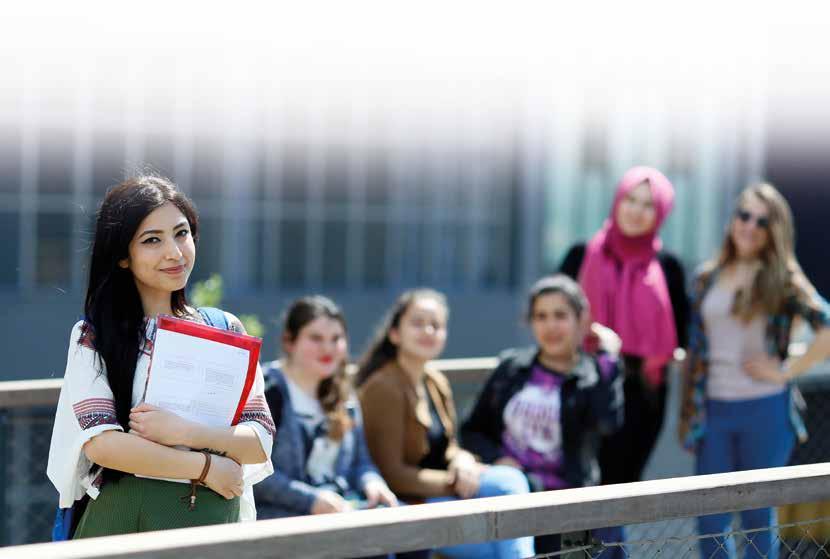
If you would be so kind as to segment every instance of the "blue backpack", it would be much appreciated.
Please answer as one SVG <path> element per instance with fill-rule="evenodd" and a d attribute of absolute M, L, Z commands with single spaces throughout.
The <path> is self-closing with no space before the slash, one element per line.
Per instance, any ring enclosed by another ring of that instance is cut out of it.
<path fill-rule="evenodd" d="M 86 508 L 90 498 L 86 493 L 80 499 L 76 500 L 72 506 L 67 508 L 63 508 L 57 507 L 55 518 L 52 531 L 52 541 L 64 541 L 73 539 L 78 524 Z M 226 314 L 220 309 L 209 307 L 202 307 L 197 310 L 208 325 L 226 330 L 230 328 Z"/>

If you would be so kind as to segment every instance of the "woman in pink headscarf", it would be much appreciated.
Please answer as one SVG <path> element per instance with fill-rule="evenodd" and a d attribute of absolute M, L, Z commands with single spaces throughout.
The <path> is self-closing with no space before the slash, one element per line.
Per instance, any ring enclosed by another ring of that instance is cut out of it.
<path fill-rule="evenodd" d="M 665 372 L 676 348 L 685 346 L 689 308 L 683 268 L 676 257 L 662 249 L 658 231 L 673 207 L 674 189 L 669 180 L 656 169 L 640 166 L 628 170 L 618 184 L 609 218 L 588 243 L 572 246 L 559 271 L 579 280 L 589 301 L 593 320 L 614 330 L 621 338 L 625 372 L 625 422 L 621 429 L 603 440 L 599 458 L 603 484 L 639 481 L 663 423 L 666 395 Z"/>

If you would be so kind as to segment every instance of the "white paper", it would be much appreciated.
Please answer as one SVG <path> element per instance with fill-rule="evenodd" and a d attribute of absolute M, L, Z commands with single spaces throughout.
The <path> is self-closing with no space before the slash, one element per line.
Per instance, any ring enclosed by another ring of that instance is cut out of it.
<path fill-rule="evenodd" d="M 247 375 L 249 360 L 249 350 L 189 335 L 158 328 L 155 340 L 145 402 L 172 412 L 186 419 L 213 427 L 226 427 L 231 425 L 241 397 Z"/>

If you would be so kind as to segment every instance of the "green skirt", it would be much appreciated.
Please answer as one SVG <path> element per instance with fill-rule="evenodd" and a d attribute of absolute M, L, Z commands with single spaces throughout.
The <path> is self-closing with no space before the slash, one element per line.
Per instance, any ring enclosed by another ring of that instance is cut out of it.
<path fill-rule="evenodd" d="M 189 510 L 190 484 L 141 478 L 125 474 L 121 479 L 105 484 L 96 500 L 91 498 L 74 534 L 74 539 L 102 536 L 238 522 L 239 518 L 239 497 L 228 500 L 206 487 L 198 487 L 195 510 Z"/>

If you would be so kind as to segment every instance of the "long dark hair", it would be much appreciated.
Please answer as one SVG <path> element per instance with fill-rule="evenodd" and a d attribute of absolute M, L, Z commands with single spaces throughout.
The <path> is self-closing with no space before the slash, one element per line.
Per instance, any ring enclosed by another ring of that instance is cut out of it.
<path fill-rule="evenodd" d="M 429 298 L 438 301 L 445 309 L 449 310 L 445 296 L 438 291 L 428 288 L 419 288 L 403 292 L 386 314 L 358 365 L 356 383 L 359 387 L 375 372 L 391 361 L 397 359 L 398 347 L 391 341 L 389 336 L 390 330 L 398 328 L 402 317 L 416 300 L 423 298 Z"/>
<path fill-rule="evenodd" d="M 347 359 L 343 360 L 333 375 L 321 381 L 318 387 L 317 394 L 318 400 L 327 417 L 329 437 L 334 440 L 341 440 L 346 433 L 352 428 L 352 422 L 346 407 L 351 387 L 346 369 Z M 320 295 L 313 295 L 300 298 L 294 301 L 286 311 L 283 321 L 283 340 L 292 342 L 296 340 L 302 330 L 306 325 L 320 317 L 325 317 L 337 321 L 347 332 L 347 327 L 344 315 L 339 306 L 330 299 Z"/>
<path fill-rule="evenodd" d="M 131 271 L 119 266 L 119 262 L 129 257 L 129 245 L 142 221 L 153 211 L 169 202 L 175 205 L 187 219 L 194 242 L 198 241 L 198 216 L 192 203 L 170 180 L 157 176 L 144 175 L 129 178 L 108 191 L 97 213 L 96 228 L 89 272 L 89 280 L 85 303 L 85 327 L 91 328 L 93 346 L 97 354 L 100 373 L 105 369 L 108 383 L 113 394 L 117 420 L 127 432 L 136 364 L 145 339 L 144 309 Z M 186 315 L 186 297 L 183 289 L 171 293 L 171 304 L 174 314 Z"/>

